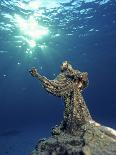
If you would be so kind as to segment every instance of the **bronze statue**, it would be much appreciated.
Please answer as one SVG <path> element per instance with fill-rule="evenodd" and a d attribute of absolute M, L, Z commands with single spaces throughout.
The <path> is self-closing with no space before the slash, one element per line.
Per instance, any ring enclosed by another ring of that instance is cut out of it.
<path fill-rule="evenodd" d="M 71 64 L 66 61 L 62 63 L 61 68 L 61 72 L 54 80 L 50 80 L 45 77 L 40 75 L 37 71 L 37 69 L 33 68 L 30 71 L 31 75 L 34 77 L 35 77 L 42 82 L 42 84 L 47 91 L 52 94 L 59 97 L 62 97 L 64 101 L 65 106 L 64 119 L 63 123 L 62 124 L 62 129 L 67 130 L 70 132 L 76 131 L 79 126 L 84 124 L 91 120 L 92 120 L 91 116 L 86 105 L 82 95 L 82 90 L 88 86 L 88 73 L 86 72 L 81 72 L 72 68 Z"/>
<path fill-rule="evenodd" d="M 65 105 L 64 118 L 61 124 L 52 129 L 52 136 L 46 139 L 41 139 L 32 153 L 32 155 L 73 155 L 116 155 L 116 130 L 113 129 L 102 125 L 96 122 L 92 119 L 88 109 L 83 98 L 82 93 L 83 89 L 87 87 L 88 85 L 88 76 L 87 72 L 81 72 L 72 68 L 71 64 L 66 61 L 61 65 L 61 71 L 59 75 L 53 80 L 49 80 L 45 77 L 40 75 L 35 68 L 31 68 L 30 72 L 33 77 L 35 77 L 41 81 L 45 89 L 50 93 L 59 97 L 62 97 Z"/>

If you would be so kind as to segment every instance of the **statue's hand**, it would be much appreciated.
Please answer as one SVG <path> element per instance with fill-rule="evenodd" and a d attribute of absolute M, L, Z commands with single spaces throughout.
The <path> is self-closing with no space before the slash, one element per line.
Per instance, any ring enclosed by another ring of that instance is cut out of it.
<path fill-rule="evenodd" d="M 33 67 L 30 71 L 29 69 L 29 73 L 34 77 L 36 77 L 38 74 L 37 69 Z"/>

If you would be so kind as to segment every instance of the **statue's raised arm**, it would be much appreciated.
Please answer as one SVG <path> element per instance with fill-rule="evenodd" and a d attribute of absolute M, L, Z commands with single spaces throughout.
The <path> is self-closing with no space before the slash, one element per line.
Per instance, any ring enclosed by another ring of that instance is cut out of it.
<path fill-rule="evenodd" d="M 61 96 L 60 91 L 58 88 L 58 84 L 56 84 L 54 80 L 50 80 L 48 79 L 44 76 L 43 76 L 40 74 L 39 73 L 36 68 L 33 67 L 30 71 L 29 71 L 32 76 L 36 78 L 42 82 L 42 84 L 47 91 L 52 94 L 57 96 Z"/>

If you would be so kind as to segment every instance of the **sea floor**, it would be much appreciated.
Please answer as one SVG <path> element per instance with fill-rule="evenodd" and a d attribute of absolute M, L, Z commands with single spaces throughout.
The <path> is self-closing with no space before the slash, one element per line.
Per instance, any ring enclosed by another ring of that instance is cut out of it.
<path fill-rule="evenodd" d="M 29 126 L 28 127 L 24 127 L 24 128 L 8 130 L 3 132 L 2 133 L 0 136 L 0 155 L 29 155 L 32 151 L 36 145 L 39 139 L 43 138 L 44 137 L 48 137 L 50 134 L 50 127 L 48 130 L 45 126 L 44 129 L 36 126 L 37 127 Z"/>
<path fill-rule="evenodd" d="M 53 126 L 54 126 L 52 123 L 50 124 L 38 126 L 37 124 L 35 125 L 31 124 L 27 126 L 23 127 L 10 129 L 2 131 L 2 133 L 0 130 L 0 155 L 30 155 L 30 154 L 34 149 L 39 139 L 43 138 L 47 137 L 46 138 L 50 136 L 50 131 Z M 114 127 L 112 128 L 116 129 L 116 124 L 113 122 L 106 122 L 104 125 L 108 124 L 109 127 Z"/>

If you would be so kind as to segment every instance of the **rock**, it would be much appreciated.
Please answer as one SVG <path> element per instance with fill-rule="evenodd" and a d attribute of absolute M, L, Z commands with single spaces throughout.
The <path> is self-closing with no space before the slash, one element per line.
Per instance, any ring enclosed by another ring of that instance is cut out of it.
<path fill-rule="evenodd" d="M 100 125 L 99 127 L 89 123 L 87 123 L 80 127 L 76 132 L 72 134 L 61 131 L 59 134 L 53 135 L 53 133 L 52 132 L 52 136 L 44 141 L 39 141 L 37 145 L 35 150 L 33 151 L 31 155 L 116 155 L 116 131 L 112 129 L 115 133 L 115 134 L 110 132 L 107 128 Z M 108 133 L 110 134 L 107 134 Z"/>

